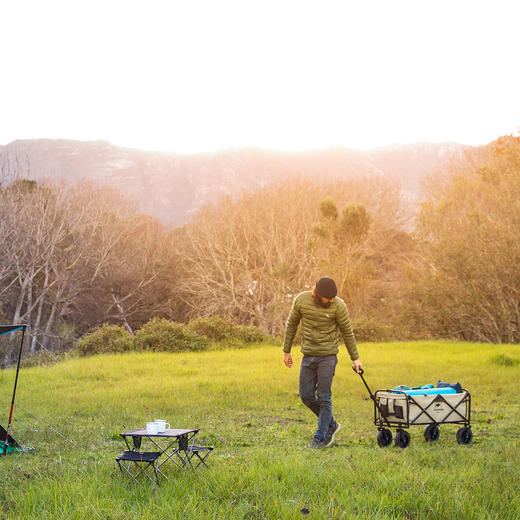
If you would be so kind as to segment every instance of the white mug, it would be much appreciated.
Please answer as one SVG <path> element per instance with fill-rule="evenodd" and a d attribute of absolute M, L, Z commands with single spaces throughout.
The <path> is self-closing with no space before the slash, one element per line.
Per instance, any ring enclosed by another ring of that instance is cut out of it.
<path fill-rule="evenodd" d="M 170 424 L 165 422 L 167 421 L 165 420 L 157 420 L 156 418 L 155 423 L 158 428 L 158 433 L 163 433 L 165 430 L 170 428 Z"/>
<path fill-rule="evenodd" d="M 147 422 L 146 425 L 146 433 L 149 435 L 155 435 L 159 433 L 159 428 L 157 423 L 155 422 Z"/>

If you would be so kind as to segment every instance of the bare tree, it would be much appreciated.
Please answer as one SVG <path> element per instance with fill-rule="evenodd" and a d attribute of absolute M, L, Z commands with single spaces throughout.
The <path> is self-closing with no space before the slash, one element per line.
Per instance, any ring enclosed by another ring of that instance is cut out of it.
<path fill-rule="evenodd" d="M 424 205 L 418 223 L 417 238 L 421 243 L 411 267 L 405 318 L 419 330 L 428 331 L 437 336 L 449 336 L 476 341 L 503 342 L 517 342 L 520 338 L 520 279 L 517 266 L 520 261 L 520 176 L 520 139 L 507 136 L 469 162 L 450 183 L 444 184 L 433 194 L 430 202 Z"/>
<path fill-rule="evenodd" d="M 107 189 L 84 185 L 43 186 L 26 180 L 10 184 L 0 190 L 0 230 L 4 246 L 0 252 L 0 299 L 3 309 L 13 322 L 25 322 L 31 326 L 32 336 L 30 351 L 36 353 L 38 341 L 53 344 L 55 348 L 60 348 L 60 327 L 68 318 L 81 330 L 108 321 L 120 322 L 132 330 L 131 321 L 145 320 L 168 311 L 170 250 L 165 231 L 153 218 L 136 215 L 135 209 L 127 200 Z"/>
<path fill-rule="evenodd" d="M 260 326 L 273 334 L 282 329 L 293 296 L 307 287 L 323 274 L 332 274 L 343 280 L 352 281 L 352 260 L 354 253 L 344 259 L 346 250 L 353 245 L 351 237 L 317 238 L 313 230 L 319 217 L 319 203 L 322 198 L 333 193 L 339 201 L 365 202 L 376 214 L 374 231 L 382 234 L 381 227 L 398 226 L 400 217 L 398 201 L 393 198 L 388 184 L 378 180 L 358 178 L 350 181 L 313 182 L 305 179 L 270 186 L 234 201 L 229 199 L 218 206 L 205 208 L 183 231 L 185 246 L 180 254 L 185 273 L 182 289 L 192 316 L 217 314 Z M 378 197 L 385 188 L 386 202 L 381 202 Z M 341 283 L 347 293 L 348 283 Z"/>

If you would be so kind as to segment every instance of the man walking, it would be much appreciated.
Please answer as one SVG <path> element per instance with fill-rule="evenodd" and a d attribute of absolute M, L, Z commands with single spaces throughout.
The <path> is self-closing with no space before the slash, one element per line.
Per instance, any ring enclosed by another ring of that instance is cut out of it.
<path fill-rule="evenodd" d="M 340 330 L 353 363 L 352 367 L 358 372 L 362 368 L 347 307 L 344 301 L 337 297 L 337 286 L 332 278 L 324 277 L 317 281 L 313 290 L 300 293 L 294 300 L 287 323 L 283 348 L 285 365 L 290 368 L 293 364 L 291 348 L 300 320 L 302 324 L 302 343 L 301 350 L 303 354 L 300 371 L 299 384 L 299 394 L 302 401 L 318 418 L 318 427 L 310 447 L 319 448 L 330 446 L 341 426 L 332 416 L 332 401 L 331 388 L 336 365 L 339 339 L 337 331 Z"/>

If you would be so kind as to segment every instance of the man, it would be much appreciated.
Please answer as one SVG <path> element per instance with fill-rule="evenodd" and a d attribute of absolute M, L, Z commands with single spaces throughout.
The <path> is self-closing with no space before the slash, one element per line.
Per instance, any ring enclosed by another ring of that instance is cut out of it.
<path fill-rule="evenodd" d="M 313 290 L 300 293 L 294 300 L 287 323 L 283 348 L 285 365 L 290 368 L 293 364 L 291 348 L 300 320 L 302 324 L 302 343 L 301 350 L 303 354 L 299 380 L 299 394 L 302 401 L 318 418 L 318 428 L 309 447 L 318 448 L 330 446 L 341 426 L 332 416 L 332 403 L 331 388 L 336 365 L 339 339 L 337 331 L 340 330 L 353 363 L 352 367 L 357 373 L 362 368 L 347 307 L 344 301 L 337 297 L 337 286 L 332 278 L 324 277 L 317 281 Z"/>

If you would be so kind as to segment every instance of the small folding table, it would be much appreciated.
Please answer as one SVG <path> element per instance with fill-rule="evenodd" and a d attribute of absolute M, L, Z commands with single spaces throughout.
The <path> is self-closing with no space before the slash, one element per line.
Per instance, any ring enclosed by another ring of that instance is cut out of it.
<path fill-rule="evenodd" d="M 163 432 L 155 434 L 149 434 L 143 429 L 121 433 L 120 436 L 124 438 L 129 453 L 135 452 L 139 452 L 143 438 L 148 439 L 157 449 L 158 457 L 164 456 L 161 461 L 156 464 L 155 471 L 166 478 L 168 478 L 159 468 L 169 460 L 185 471 L 189 466 L 193 467 L 190 459 L 195 455 L 199 458 L 197 466 L 201 464 L 205 465 L 205 460 L 214 447 L 207 447 L 195 446 L 194 441 L 200 429 L 168 429 Z M 205 451 L 205 456 L 199 455 Z"/>

